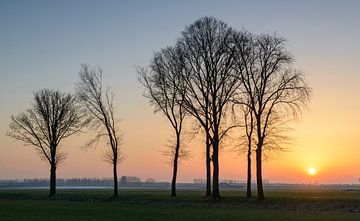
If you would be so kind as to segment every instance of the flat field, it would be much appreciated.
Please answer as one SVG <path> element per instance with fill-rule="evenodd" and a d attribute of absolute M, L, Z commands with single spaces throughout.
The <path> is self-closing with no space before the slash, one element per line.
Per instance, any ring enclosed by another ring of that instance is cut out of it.
<path fill-rule="evenodd" d="M 326 221 L 337 220 L 360 220 L 360 191 L 356 190 L 305 189 L 299 190 L 266 190 L 266 200 L 258 202 L 256 198 L 248 199 L 244 197 L 245 192 L 234 190 L 225 190 L 221 192 L 222 198 L 216 202 L 202 196 L 204 192 L 193 190 L 180 190 L 177 197 L 169 197 L 169 190 L 120 190 L 118 199 L 111 199 L 111 190 L 59 190 L 55 197 L 49 199 L 47 190 L 31 190 L 21 189 L 14 190 L 0 189 L 0 220 L 27 220 L 31 221 L 80 220 L 186 220 L 205 220 L 209 221 L 216 220 L 272 220 L 276 221 L 287 220 L 322 220 Z"/>

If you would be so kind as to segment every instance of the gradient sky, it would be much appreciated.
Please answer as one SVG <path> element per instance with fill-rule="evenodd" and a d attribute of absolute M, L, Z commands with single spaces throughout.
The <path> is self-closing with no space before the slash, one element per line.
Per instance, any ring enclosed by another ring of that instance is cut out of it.
<path fill-rule="evenodd" d="M 296 66 L 306 73 L 307 80 L 313 89 L 313 98 L 302 118 L 292 124 L 294 140 L 289 152 L 273 155 L 264 164 L 264 177 L 272 182 L 356 183 L 360 177 L 360 132 L 358 128 L 360 124 L 360 1 L 329 1 L 203 1 L 199 0 L 185 1 L 139 1 L 92 1 L 88 0 L 54 1 L 30 1 L 0 0 L 0 179 L 48 177 L 49 167 L 30 146 L 26 147 L 6 136 L 11 115 L 24 110 L 30 106 L 33 98 L 33 91 L 43 88 L 49 88 L 72 92 L 82 63 L 101 66 L 104 70 L 104 81 L 114 90 L 118 117 L 122 119 L 120 128 L 123 134 L 122 148 L 126 158 L 119 168 L 119 175 L 133 175 L 142 178 L 152 177 L 158 180 L 170 180 L 171 168 L 161 153 L 172 130 L 160 113 L 155 115 L 143 95 L 143 90 L 137 81 L 137 76 L 134 65 L 147 65 L 154 52 L 166 46 L 173 44 L 183 28 L 203 16 L 215 16 L 237 29 L 244 28 L 255 33 L 277 33 L 288 40 L 287 46 L 296 58 Z M 103 149 L 101 145 L 94 149 L 85 151 L 82 147 L 87 139 L 86 134 L 68 138 L 62 145 L 69 157 L 58 170 L 58 177 L 111 177 L 111 167 L 102 160 Z M 188 182 L 205 176 L 203 145 L 198 137 L 190 143 L 192 158 L 180 163 L 179 180 Z M 246 172 L 245 159 L 231 151 L 233 144 L 229 144 L 220 152 L 220 178 L 244 180 Z M 310 167 L 318 168 L 318 174 L 311 178 L 305 171 Z"/>

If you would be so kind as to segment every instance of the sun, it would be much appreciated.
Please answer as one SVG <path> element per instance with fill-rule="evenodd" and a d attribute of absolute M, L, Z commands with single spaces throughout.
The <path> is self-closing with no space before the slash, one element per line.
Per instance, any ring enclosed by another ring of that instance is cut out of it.
<path fill-rule="evenodd" d="M 317 172 L 317 170 L 315 168 L 311 167 L 308 169 L 308 174 L 312 176 L 314 176 Z"/>

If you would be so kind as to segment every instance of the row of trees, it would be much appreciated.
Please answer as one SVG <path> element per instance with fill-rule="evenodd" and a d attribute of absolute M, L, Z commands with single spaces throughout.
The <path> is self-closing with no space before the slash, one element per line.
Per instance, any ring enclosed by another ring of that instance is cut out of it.
<path fill-rule="evenodd" d="M 173 127 L 176 138 L 176 144 L 174 148 L 173 161 L 172 197 L 176 195 L 176 182 L 177 168 L 181 146 L 180 140 L 184 119 L 188 117 L 200 126 L 205 135 L 206 171 L 206 195 L 216 199 L 220 197 L 219 186 L 219 158 L 221 141 L 235 128 L 241 128 L 244 147 L 247 149 L 248 170 L 247 196 L 251 197 L 251 154 L 255 149 L 256 157 L 256 175 L 258 199 L 264 199 L 262 180 L 262 162 L 264 150 L 282 149 L 281 143 L 285 137 L 284 130 L 286 122 L 297 115 L 310 99 L 311 90 L 306 84 L 302 73 L 292 67 L 294 57 L 285 49 L 285 40 L 275 34 L 266 34 L 256 35 L 246 31 L 237 31 L 221 21 L 212 17 L 204 17 L 187 26 L 174 45 L 156 52 L 148 68 L 138 68 L 139 79 L 145 88 L 145 95 L 155 107 L 155 111 L 161 111 L 167 118 Z"/>
<path fill-rule="evenodd" d="M 171 195 L 176 197 L 176 183 L 179 157 L 186 154 L 182 142 L 185 120 L 195 123 L 205 136 L 206 195 L 215 199 L 220 198 L 219 183 L 219 158 L 222 142 L 236 127 L 241 141 L 241 148 L 246 150 L 248 163 L 247 196 L 251 197 L 251 153 L 256 152 L 256 175 L 258 198 L 263 200 L 264 196 L 262 181 L 262 166 L 263 152 L 267 150 L 282 149 L 281 143 L 285 137 L 284 130 L 287 121 L 296 116 L 310 99 L 311 90 L 304 81 L 303 74 L 292 67 L 294 57 L 285 49 L 285 40 L 274 34 L 256 35 L 246 31 L 237 31 L 221 21 L 212 17 L 203 17 L 186 27 L 174 45 L 156 52 L 148 67 L 137 69 L 139 80 L 145 88 L 145 96 L 155 108 L 155 112 L 163 113 L 173 128 L 175 139 L 171 152 L 173 169 Z M 120 140 L 111 91 L 102 84 L 102 70 L 82 65 L 74 95 L 46 89 L 34 93 L 35 101 L 30 109 L 11 118 L 9 136 L 37 148 L 43 158 L 50 163 L 50 195 L 56 194 L 56 167 L 65 157 L 59 145 L 62 140 L 81 131 L 85 126 L 96 133 L 87 145 L 93 145 L 103 138 L 107 140 L 106 160 L 113 165 L 114 189 L 114 196 L 118 195 L 117 165 L 120 157 L 119 144 Z"/>
<path fill-rule="evenodd" d="M 34 102 L 28 110 L 17 115 L 11 116 L 10 130 L 7 134 L 11 137 L 22 142 L 26 145 L 32 145 L 37 149 L 42 159 L 46 160 L 50 166 L 50 197 L 56 193 L 56 171 L 57 167 L 64 159 L 66 155 L 61 149 L 60 143 L 64 139 L 82 131 L 86 126 L 95 132 L 94 138 L 89 141 L 88 145 L 96 144 L 101 138 L 107 139 L 109 148 L 106 150 L 105 159 L 113 165 L 114 189 L 114 194 L 115 198 L 118 194 L 117 166 L 119 158 L 119 137 L 116 119 L 114 113 L 113 97 L 110 92 L 109 88 L 103 88 L 102 81 L 102 69 L 91 69 L 86 65 L 82 65 L 79 75 L 80 79 L 76 85 L 76 95 L 47 89 L 40 90 L 34 93 Z"/>

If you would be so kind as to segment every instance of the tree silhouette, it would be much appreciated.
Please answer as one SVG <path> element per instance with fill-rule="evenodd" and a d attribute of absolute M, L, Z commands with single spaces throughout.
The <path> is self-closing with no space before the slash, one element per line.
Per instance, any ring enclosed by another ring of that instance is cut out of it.
<path fill-rule="evenodd" d="M 245 152 L 246 153 L 247 163 L 247 188 L 246 195 L 248 198 L 252 197 L 251 184 L 251 177 L 252 179 L 251 170 L 251 155 L 253 151 L 253 135 L 255 126 L 254 121 L 254 117 L 252 109 L 251 109 L 249 104 L 249 100 L 247 100 L 246 105 L 240 103 L 240 111 L 239 115 L 241 115 L 243 119 L 243 126 L 245 134 L 241 138 L 242 141 L 240 145 L 241 152 Z M 238 113 L 234 113 L 235 116 Z"/>
<path fill-rule="evenodd" d="M 180 76 L 176 80 L 173 85 L 175 89 L 179 94 L 181 106 L 186 112 L 197 120 L 205 133 L 206 153 L 206 195 L 216 199 L 220 197 L 219 186 L 219 145 L 221 140 L 234 125 L 228 126 L 225 121 L 227 111 L 230 106 L 231 100 L 237 93 L 237 89 L 241 83 L 240 79 L 235 72 L 235 53 L 237 53 L 233 38 L 235 31 L 223 22 L 212 17 L 203 17 L 186 27 L 181 36 L 173 47 L 162 50 L 162 55 L 167 54 L 165 57 L 172 57 L 161 64 L 161 68 L 157 70 L 159 76 L 163 75 L 164 70 L 176 70 L 176 74 Z M 213 166 L 212 192 L 211 190 L 211 161 Z M 158 57 L 158 61 L 163 61 L 164 57 Z M 160 66 L 155 63 L 157 68 Z"/>
<path fill-rule="evenodd" d="M 235 95 L 236 91 L 240 84 L 239 78 L 234 73 L 234 57 L 236 52 L 232 38 L 235 31 L 223 22 L 212 17 L 203 17 L 186 27 L 177 43 L 177 46 L 183 55 L 183 63 L 186 70 L 183 75 L 182 82 L 182 91 L 185 99 L 184 106 L 189 113 L 198 120 L 205 132 L 208 143 L 206 151 L 207 171 L 210 171 L 208 162 L 210 161 L 210 144 L 212 148 L 211 160 L 213 167 L 212 199 L 216 199 L 220 197 L 219 186 L 219 143 L 226 133 L 231 127 L 226 127 L 223 121 L 231 98 Z M 209 175 L 206 180 L 209 181 Z"/>
<path fill-rule="evenodd" d="M 21 141 L 26 145 L 32 145 L 37 149 L 41 157 L 50 164 L 50 196 L 53 196 L 56 192 L 56 170 L 59 163 L 65 158 L 65 154 L 60 149 L 59 145 L 62 140 L 80 131 L 86 122 L 82 120 L 83 116 L 76 104 L 76 99 L 71 94 L 67 94 L 47 89 L 43 89 L 34 93 L 34 102 L 31 108 L 15 116 L 11 116 L 10 130 L 8 133 L 9 136 L 17 140 Z"/>
<path fill-rule="evenodd" d="M 105 152 L 105 160 L 113 165 L 114 192 L 113 193 L 114 197 L 118 197 L 118 188 L 117 167 L 120 155 L 119 146 L 120 139 L 117 125 L 117 121 L 115 117 L 115 111 L 113 103 L 113 98 L 109 88 L 103 88 L 102 81 L 103 70 L 99 68 L 95 69 L 96 68 L 91 69 L 88 65 L 83 64 L 79 73 L 80 81 L 76 83 L 76 89 L 78 98 L 83 107 L 84 112 L 91 118 L 90 127 L 92 129 L 96 132 L 96 136 L 90 140 L 89 145 L 94 144 L 104 137 L 107 138 L 110 149 Z"/>
<path fill-rule="evenodd" d="M 138 69 L 139 76 L 139 80 L 146 89 L 145 96 L 155 108 L 155 112 L 161 111 L 169 121 L 174 131 L 176 139 L 175 144 L 166 154 L 170 154 L 173 159 L 173 172 L 171 190 L 171 196 L 176 196 L 176 183 L 178 164 L 178 160 L 180 156 L 186 155 L 186 151 L 181 146 L 181 133 L 183 129 L 183 124 L 186 114 L 184 107 L 184 94 L 179 91 L 182 72 L 184 71 L 184 67 L 181 62 L 181 54 L 177 53 L 176 48 L 169 47 L 156 53 L 150 65 L 150 71 L 143 69 Z"/>
<path fill-rule="evenodd" d="M 255 126 L 256 146 L 256 168 L 258 199 L 264 199 L 264 195 L 262 181 L 262 155 L 265 147 L 279 147 L 275 137 L 279 140 L 283 139 L 282 131 L 279 125 L 286 123 L 289 119 L 297 116 L 309 100 L 311 93 L 311 88 L 305 83 L 303 74 L 299 71 L 292 68 L 293 59 L 291 55 L 285 48 L 285 39 L 277 36 L 268 34 L 256 35 L 246 32 L 239 32 L 234 37 L 234 41 L 237 47 L 236 65 L 237 73 L 242 83 L 239 94 L 245 94 L 249 102 L 239 102 L 243 105 L 247 105 L 253 114 L 253 118 Z"/>
<path fill-rule="evenodd" d="M 253 145 L 252 140 L 253 140 L 254 124 L 254 118 L 252 110 L 247 106 L 243 106 L 243 110 L 245 126 L 246 139 L 247 143 L 247 190 L 246 195 L 247 197 L 251 197 L 252 196 L 251 187 L 251 154 L 253 149 Z"/>

